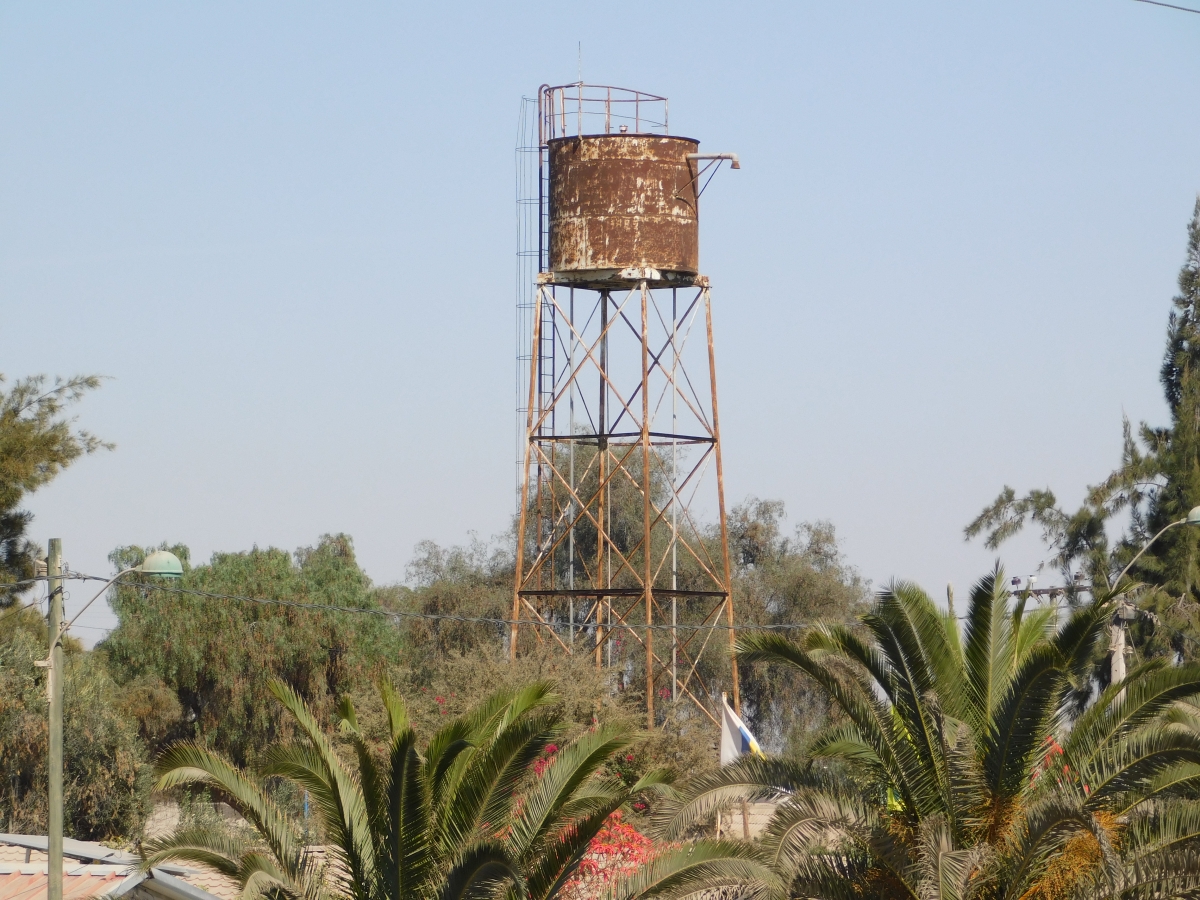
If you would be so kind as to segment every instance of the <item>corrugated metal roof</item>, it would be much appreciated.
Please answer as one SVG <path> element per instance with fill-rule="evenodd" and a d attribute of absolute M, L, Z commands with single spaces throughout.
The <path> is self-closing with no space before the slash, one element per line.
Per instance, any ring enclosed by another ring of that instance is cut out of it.
<path fill-rule="evenodd" d="M 138 863 L 138 857 L 125 851 L 107 847 L 97 842 L 76 840 L 69 838 L 63 838 L 63 855 L 68 858 L 97 863 L 130 865 Z M 48 845 L 48 838 L 43 835 L 27 835 L 0 833 L 0 845 L 5 845 L 45 852 Z"/>

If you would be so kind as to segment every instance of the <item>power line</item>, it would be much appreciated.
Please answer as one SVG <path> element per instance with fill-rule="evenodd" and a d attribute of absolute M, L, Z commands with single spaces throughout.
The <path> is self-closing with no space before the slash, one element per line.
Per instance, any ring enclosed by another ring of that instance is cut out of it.
<path fill-rule="evenodd" d="M 443 613 L 420 613 L 405 611 L 311 603 L 270 598 L 261 598 L 202 591 L 158 584 L 148 585 L 144 583 L 117 580 L 112 586 L 140 587 L 182 595 L 204 598 L 308 610 L 368 615 L 392 620 L 407 619 L 434 621 L 452 621 L 503 627 L 515 624 L 512 619 L 466 616 Z M 758 624 L 735 626 L 720 623 L 704 624 L 663 624 L 614 626 L 614 629 L 638 630 L 647 628 L 665 631 L 676 629 L 700 631 L 704 630 L 781 631 L 810 628 L 814 623 L 797 622 L 793 623 Z M 63 576 L 72 580 L 93 581 L 109 581 L 102 577 L 71 573 Z M 1169 632 L 1200 647 L 1200 641 L 1180 630 L 1165 629 Z M 555 623 L 523 620 L 519 624 L 532 627 L 554 627 Z M 72 627 L 93 630 L 110 630 L 101 627 L 76 625 Z M 41 603 L 40 599 L 23 608 Z M 956 616 L 964 621 L 969 616 Z M 1045 591 L 1064 590 L 1060 589 L 1040 589 Z M 47 580 L 43 577 L 31 581 Z"/>
<path fill-rule="evenodd" d="M 113 586 L 148 587 L 154 590 L 209 599 L 251 603 L 309 610 L 360 614 L 392 619 L 442 620 L 499 626 L 510 626 L 517 623 L 510 619 L 466 616 L 443 613 L 421 613 L 406 611 L 309 603 L 271 598 L 260 598 L 216 593 L 156 584 L 148 585 L 138 582 L 116 581 Z M 782 630 L 809 628 L 812 623 L 785 623 L 758 625 L 734 626 L 719 623 L 705 624 L 680 624 L 676 625 L 664 624 L 614 626 L 638 630 L 646 629 L 669 631 L 673 628 L 691 630 Z M 554 623 L 520 620 L 519 625 L 533 627 L 553 627 Z M 97 576 L 71 575 L 72 579 L 108 581 Z"/>
<path fill-rule="evenodd" d="M 1200 9 L 1189 8 L 1163 2 L 1160 0 L 1136 0 L 1136 2 L 1141 2 L 1162 7 L 1193 13 L 1200 14 Z"/>
<path fill-rule="evenodd" d="M 177 594 L 216 600 L 223 600 L 319 611 L 359 614 L 392 619 L 409 619 L 433 621 L 450 621 L 506 627 L 515 624 L 533 627 L 554 627 L 554 622 L 522 620 L 518 623 L 511 619 L 457 615 L 446 613 L 425 613 L 377 608 L 343 606 L 239 595 L 233 595 L 155 584 L 118 580 L 112 586 L 141 587 Z M 675 629 L 699 631 L 707 630 L 776 631 L 796 630 L 812 627 L 815 623 L 799 622 L 764 624 L 729 625 L 717 622 L 709 624 L 642 624 L 613 626 L 629 630 L 646 629 L 668 631 Z M 110 581 L 106 578 L 73 572 L 64 574 L 63 579 L 86 581 Z M 1065 588 L 1039 589 L 1030 593 L 1064 592 Z M 969 616 L 955 616 L 962 621 Z M 43 576 L 33 581 L 47 580 Z"/>
<path fill-rule="evenodd" d="M 46 599 L 42 597 L 28 603 L 20 607 L 4 609 L 0 610 L 0 614 L 5 616 L 18 613 L 38 605 Z"/>

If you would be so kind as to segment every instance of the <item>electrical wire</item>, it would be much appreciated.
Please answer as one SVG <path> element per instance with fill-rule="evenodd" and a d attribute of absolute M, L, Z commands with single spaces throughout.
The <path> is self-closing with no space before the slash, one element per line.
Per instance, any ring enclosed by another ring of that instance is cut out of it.
<path fill-rule="evenodd" d="M 516 620 L 502 618 L 467 616 L 444 613 L 425 613 L 377 608 L 343 606 L 278 599 L 225 594 L 135 581 L 115 580 L 113 586 L 140 587 L 181 595 L 220 600 L 320 611 L 367 615 L 392 619 L 409 619 L 433 621 L 451 621 L 499 626 L 554 627 L 554 622 L 540 622 L 528 619 Z M 732 625 L 716 623 L 706 624 L 642 624 L 617 626 L 626 629 L 647 629 L 664 631 L 679 630 L 703 631 L 708 630 L 735 631 L 782 631 L 812 628 L 813 622 L 802 622 Z M 63 579 L 88 581 L 109 581 L 109 578 L 72 572 L 63 575 Z M 962 621 L 968 616 L 956 616 Z M 43 577 L 36 580 L 47 580 Z"/>
<path fill-rule="evenodd" d="M 5 616 L 23 611 L 39 605 L 47 598 L 44 597 L 40 597 L 20 607 L 5 609 L 0 611 L 0 615 Z"/>
<path fill-rule="evenodd" d="M 444 613 L 425 613 L 377 608 L 356 607 L 227 594 L 142 582 L 118 580 L 112 586 L 144 588 L 180 595 L 253 604 L 318 611 L 368 615 L 392 620 L 409 619 L 432 621 L 450 621 L 497 626 L 553 627 L 555 623 L 524 619 L 519 621 L 502 618 L 467 616 Z M 641 630 L 647 628 L 660 631 L 683 630 L 701 631 L 705 630 L 738 631 L 783 631 L 810 628 L 814 623 L 809 622 L 730 625 L 721 623 L 701 624 L 642 624 L 617 626 L 629 630 Z M 94 581 L 110 581 L 103 577 L 71 573 L 62 577 L 73 580 Z M 1181 631 L 1177 635 L 1199 646 L 1200 642 Z M 72 627 L 96 630 L 108 630 L 101 627 L 76 625 Z M 955 616 L 962 621 L 968 616 Z"/>
<path fill-rule="evenodd" d="M 519 621 L 501 618 L 466 616 L 441 613 L 423 613 L 375 608 L 340 606 L 329 604 L 308 603 L 272 598 L 260 598 L 216 593 L 156 584 L 148 585 L 143 582 L 115 581 L 114 586 L 140 587 L 182 595 L 199 597 L 209 599 L 251 603 L 309 610 L 361 614 L 390 619 L 442 620 L 499 626 L 551 627 L 552 623 L 523 620 Z M 624 626 L 630 628 L 669 631 L 673 628 L 680 630 L 777 630 L 800 629 L 810 627 L 812 623 L 785 623 L 757 625 L 731 626 L 727 624 L 713 623 L 709 624 L 647 625 L 641 624 Z M 109 580 L 94 576 L 71 576 L 83 580 Z"/>
<path fill-rule="evenodd" d="M 1200 14 L 1200 9 L 1189 8 L 1163 2 L 1160 0 L 1136 0 L 1136 2 L 1141 2 L 1162 7 L 1193 13 Z"/>

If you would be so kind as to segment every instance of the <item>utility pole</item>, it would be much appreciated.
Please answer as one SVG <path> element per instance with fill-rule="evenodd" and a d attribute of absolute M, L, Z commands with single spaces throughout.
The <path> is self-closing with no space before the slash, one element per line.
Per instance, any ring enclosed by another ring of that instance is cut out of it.
<path fill-rule="evenodd" d="M 1127 622 L 1135 618 L 1138 610 L 1122 596 L 1118 601 L 1111 629 L 1110 647 L 1112 654 L 1110 665 L 1110 683 L 1115 684 L 1122 682 L 1126 676 L 1125 659 L 1126 632 Z M 1165 526 L 1142 546 L 1120 573 L 1111 582 L 1111 591 L 1119 590 L 1123 578 L 1127 575 L 1141 556 L 1164 534 L 1170 529 L 1181 525 L 1192 526 L 1200 526 L 1200 506 L 1192 508 L 1185 518 L 1171 522 Z M 1124 699 L 1124 691 L 1120 691 L 1119 698 Z"/>
<path fill-rule="evenodd" d="M 64 821 L 63 772 L 63 718 L 64 678 L 61 633 L 63 617 L 63 585 L 61 569 L 61 539 L 55 538 L 49 541 L 47 564 L 49 599 L 48 628 L 49 651 L 48 686 L 49 708 L 48 789 L 48 900 L 63 900 L 63 843 Z"/>
<path fill-rule="evenodd" d="M 1124 681 L 1126 670 L 1124 656 L 1126 638 L 1125 625 L 1118 612 L 1116 620 L 1111 627 L 1110 647 L 1111 651 L 1110 676 L 1110 683 L 1118 684 Z"/>
<path fill-rule="evenodd" d="M 1137 613 L 1136 608 L 1123 598 L 1119 602 L 1115 612 L 1111 629 L 1110 648 L 1111 652 L 1110 671 L 1110 684 L 1118 684 L 1125 680 L 1126 674 L 1125 653 L 1128 621 L 1134 618 Z M 1119 697 L 1124 698 L 1124 690 Z"/>

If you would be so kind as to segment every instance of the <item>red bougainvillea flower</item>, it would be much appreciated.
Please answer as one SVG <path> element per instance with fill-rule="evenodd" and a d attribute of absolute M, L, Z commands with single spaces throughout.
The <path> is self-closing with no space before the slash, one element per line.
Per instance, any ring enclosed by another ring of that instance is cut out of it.
<path fill-rule="evenodd" d="M 537 776 L 541 776 L 552 761 L 554 756 L 559 750 L 558 745 L 552 743 L 547 745 L 543 752 L 534 762 L 534 771 Z"/>
<path fill-rule="evenodd" d="M 654 842 L 623 821 L 619 810 L 612 814 L 603 828 L 592 841 L 581 863 L 576 875 L 566 886 L 565 897 L 581 900 L 598 895 L 600 888 L 623 876 L 630 874 L 652 857 L 654 849 Z"/>

